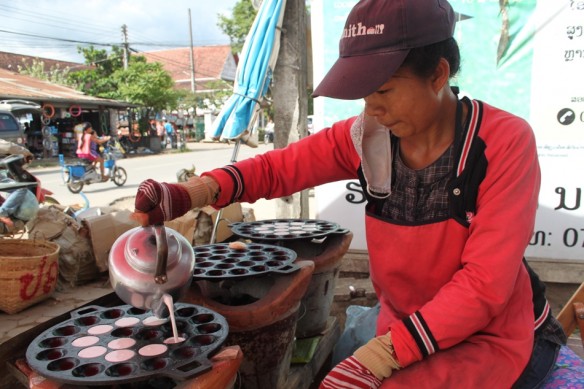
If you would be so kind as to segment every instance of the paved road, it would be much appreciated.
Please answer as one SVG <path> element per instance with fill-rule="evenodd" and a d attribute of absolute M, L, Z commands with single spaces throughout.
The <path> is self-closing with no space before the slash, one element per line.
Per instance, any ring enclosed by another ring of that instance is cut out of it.
<path fill-rule="evenodd" d="M 199 173 L 228 164 L 233 158 L 234 145 L 215 143 L 207 144 L 201 143 L 193 143 L 189 145 L 190 152 L 181 153 L 163 153 L 155 155 L 139 156 L 119 160 L 118 164 L 126 169 L 128 176 L 128 180 L 124 186 L 118 187 L 112 182 L 87 185 L 83 188 L 83 192 L 90 202 L 90 206 L 106 206 L 119 199 L 134 196 L 139 185 L 142 181 L 148 178 L 169 182 L 177 182 L 176 173 L 183 168 L 190 168 L 194 165 Z M 82 195 L 69 192 L 62 180 L 59 168 L 35 168 L 30 171 L 41 180 L 42 186 L 53 192 L 56 199 L 63 205 L 83 204 Z M 273 145 L 262 145 L 255 149 L 243 145 L 239 150 L 237 161 L 273 149 Z"/>

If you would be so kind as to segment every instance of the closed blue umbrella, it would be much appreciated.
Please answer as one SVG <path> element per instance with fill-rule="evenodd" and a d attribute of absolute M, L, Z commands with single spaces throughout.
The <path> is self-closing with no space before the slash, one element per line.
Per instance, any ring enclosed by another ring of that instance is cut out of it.
<path fill-rule="evenodd" d="M 236 162 L 242 136 L 247 129 L 250 134 L 260 108 L 259 104 L 266 95 L 272 76 L 272 72 L 276 63 L 280 45 L 280 34 L 286 0 L 263 0 L 243 47 L 239 60 L 233 94 L 228 100 L 213 124 L 212 136 L 216 139 L 227 139 L 236 140 L 231 162 Z M 215 221 L 210 242 L 215 243 L 218 224 L 222 218 L 222 208 Z"/>
<path fill-rule="evenodd" d="M 259 104 L 267 92 L 272 76 L 272 72 L 276 64 L 280 43 L 280 33 L 286 0 L 263 0 L 243 47 L 237 70 L 233 94 L 227 101 L 213 124 L 212 134 L 215 139 L 238 139 L 247 130 L 251 130 L 259 111 Z"/>

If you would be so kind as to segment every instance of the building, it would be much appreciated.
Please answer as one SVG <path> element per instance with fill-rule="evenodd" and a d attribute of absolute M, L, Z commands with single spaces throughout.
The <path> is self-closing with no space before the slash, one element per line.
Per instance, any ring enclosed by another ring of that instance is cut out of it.
<path fill-rule="evenodd" d="M 27 122 L 30 127 L 28 135 L 28 145 L 31 151 L 40 153 L 50 148 L 52 154 L 62 153 L 66 156 L 75 156 L 74 126 L 85 121 L 91 122 L 99 134 L 108 134 L 116 129 L 119 118 L 126 115 L 129 108 L 136 107 L 136 105 L 121 101 L 112 100 L 89 96 L 69 87 L 55 84 L 0 68 L 0 100 L 22 100 L 36 103 L 43 108 L 39 111 L 27 114 L 26 117 L 18 118 L 22 123 Z M 50 132 L 52 143 L 57 142 L 58 148 L 54 145 L 48 146 L 45 141 Z"/>
<path fill-rule="evenodd" d="M 216 46 L 205 46 L 193 47 L 195 83 L 195 92 L 211 92 L 218 89 L 232 90 L 232 84 L 235 79 L 237 64 L 236 57 L 232 54 L 230 45 L 218 45 Z M 177 89 L 182 89 L 191 90 L 191 81 L 192 77 L 191 62 L 191 49 L 188 47 L 165 50 L 138 53 L 146 58 L 148 62 L 158 62 L 162 64 L 165 70 L 169 72 L 174 80 Z"/>
<path fill-rule="evenodd" d="M 50 59 L 12 53 L 0 51 L 0 69 L 4 69 L 15 72 L 19 72 L 19 67 L 31 66 L 35 60 L 43 61 L 42 62 L 44 66 L 44 71 L 47 72 L 56 67 L 63 69 L 68 68 L 72 70 L 78 70 L 87 68 L 87 65 L 78 63 Z"/>

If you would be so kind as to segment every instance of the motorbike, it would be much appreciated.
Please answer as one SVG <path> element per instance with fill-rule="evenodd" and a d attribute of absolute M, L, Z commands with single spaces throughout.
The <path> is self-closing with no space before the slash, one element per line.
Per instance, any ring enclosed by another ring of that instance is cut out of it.
<path fill-rule="evenodd" d="M 52 197 L 53 192 L 47 189 L 42 187 L 39 179 L 26 170 L 27 161 L 24 155 L 10 155 L 1 159 L 0 160 L 0 170 L 11 182 L 0 184 L 0 190 L 4 191 L 13 190 L 21 188 L 28 188 L 33 192 L 39 203 L 59 204 L 57 200 Z"/>
<path fill-rule="evenodd" d="M 27 157 L 23 155 L 16 154 L 9 155 L 0 159 L 0 192 L 5 192 L 9 195 L 2 194 L 0 200 L 0 205 L 6 201 L 5 205 L 12 201 L 17 201 L 11 206 L 16 206 L 14 209 L 18 208 L 31 210 L 38 209 L 39 204 L 59 204 L 59 202 L 52 197 L 52 192 L 42 187 L 39 179 L 27 171 Z M 14 218 L 14 215 L 9 215 L 8 219 L 11 219 L 11 223 L 5 225 L 6 221 L 0 223 L 0 237 L 7 233 L 11 234 L 23 230 L 27 219 L 20 220 L 19 217 Z M 34 196 L 30 196 L 33 200 L 26 200 L 26 198 L 16 194 L 21 188 L 31 192 Z M 12 193 L 17 200 L 13 200 Z"/>
<path fill-rule="evenodd" d="M 115 146 L 115 141 L 112 139 L 104 144 L 104 149 L 102 154 L 104 159 L 104 168 L 107 175 L 109 172 L 110 179 L 107 181 L 103 181 L 93 162 L 86 159 L 80 159 L 76 162 L 72 164 L 65 164 L 65 180 L 68 190 L 73 193 L 79 193 L 83 188 L 86 185 L 111 181 L 118 186 L 123 186 L 127 180 L 127 175 L 126 170 L 122 167 L 117 165 L 117 160 L 124 156 Z"/>

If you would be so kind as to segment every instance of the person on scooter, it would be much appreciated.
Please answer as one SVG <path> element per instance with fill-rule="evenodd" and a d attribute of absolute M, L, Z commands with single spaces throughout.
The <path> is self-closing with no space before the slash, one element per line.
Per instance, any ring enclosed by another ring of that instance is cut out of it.
<path fill-rule="evenodd" d="M 98 145 L 105 143 L 111 139 L 111 136 L 97 137 L 90 122 L 85 122 L 83 125 L 83 133 L 79 141 L 77 151 L 77 155 L 79 158 L 91 160 L 94 165 L 99 162 L 100 173 L 103 181 L 107 181 L 110 177 L 105 175 L 104 166 L 104 160 L 98 151 Z"/>

